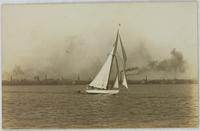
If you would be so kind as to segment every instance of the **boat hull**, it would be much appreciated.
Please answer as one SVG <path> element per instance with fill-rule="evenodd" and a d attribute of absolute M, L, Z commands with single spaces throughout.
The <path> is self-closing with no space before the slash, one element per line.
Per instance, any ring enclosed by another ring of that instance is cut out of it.
<path fill-rule="evenodd" d="M 101 90 L 93 89 L 89 90 L 90 89 L 86 90 L 86 93 L 93 94 L 118 94 L 119 92 L 119 90 Z"/>

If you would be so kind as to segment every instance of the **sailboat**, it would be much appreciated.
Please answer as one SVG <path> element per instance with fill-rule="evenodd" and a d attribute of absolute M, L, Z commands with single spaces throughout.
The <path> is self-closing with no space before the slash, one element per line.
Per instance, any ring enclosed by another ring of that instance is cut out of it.
<path fill-rule="evenodd" d="M 104 64 L 101 68 L 97 75 L 95 77 L 91 82 L 86 88 L 86 93 L 93 94 L 115 94 L 119 93 L 119 89 L 120 85 L 124 86 L 124 87 L 128 88 L 126 73 L 125 71 L 126 67 L 127 58 L 126 54 L 119 31 L 119 29 L 118 28 L 116 39 L 114 43 L 113 47 L 107 58 L 107 59 Z M 122 63 L 123 70 L 121 71 L 119 71 L 119 63 L 117 57 L 118 42 L 119 44 L 120 42 L 123 62 Z M 111 74 L 113 73 L 112 70 L 114 67 L 114 61 L 115 63 L 116 74 L 115 76 L 114 83 L 110 85 L 108 84 L 110 84 Z M 120 80 L 122 77 L 122 83 L 121 80 Z"/>

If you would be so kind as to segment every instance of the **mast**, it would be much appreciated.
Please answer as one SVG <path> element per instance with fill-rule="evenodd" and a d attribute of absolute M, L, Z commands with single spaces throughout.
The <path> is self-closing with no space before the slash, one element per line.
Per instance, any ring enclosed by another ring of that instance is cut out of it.
<path fill-rule="evenodd" d="M 109 89 L 108 84 L 109 86 L 109 80 L 111 75 L 111 71 L 113 63 L 113 59 L 115 56 L 116 51 L 117 49 L 118 39 L 119 33 L 119 29 L 118 29 L 116 38 L 114 46 L 114 49 L 112 57 L 111 64 L 109 72 L 108 81 L 107 89 Z"/>
<path fill-rule="evenodd" d="M 117 69 L 118 81 L 120 80 L 119 77 L 119 72 L 120 74 L 119 69 L 118 61 L 116 56 L 115 54 L 116 65 Z"/>

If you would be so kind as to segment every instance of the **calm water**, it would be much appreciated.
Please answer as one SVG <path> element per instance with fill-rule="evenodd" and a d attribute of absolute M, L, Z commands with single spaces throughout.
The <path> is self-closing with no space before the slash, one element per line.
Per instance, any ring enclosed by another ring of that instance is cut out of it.
<path fill-rule="evenodd" d="M 138 127 L 198 127 L 198 85 L 187 85 L 131 85 L 128 90 L 124 89 L 117 95 L 90 95 L 77 93 L 78 90 L 84 90 L 85 86 L 3 86 L 3 127 L 6 128 L 92 128 L 96 127 L 115 128 L 121 127 L 125 128 Z"/>

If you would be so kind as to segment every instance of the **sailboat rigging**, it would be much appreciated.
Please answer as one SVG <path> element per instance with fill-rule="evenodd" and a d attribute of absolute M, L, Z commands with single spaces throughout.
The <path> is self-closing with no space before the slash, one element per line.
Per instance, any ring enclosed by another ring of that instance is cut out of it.
<path fill-rule="evenodd" d="M 112 49 L 107 59 L 102 67 L 98 73 L 95 77 L 87 87 L 86 91 L 87 93 L 96 94 L 116 94 L 119 92 L 119 88 L 120 84 L 121 73 L 119 70 L 119 62 L 118 62 L 116 53 L 118 48 L 118 42 L 120 42 L 122 54 L 123 62 L 122 61 L 123 73 L 123 79 L 121 84 L 125 87 L 128 88 L 127 79 L 125 71 L 126 67 L 127 58 L 126 54 L 122 41 L 119 31 L 119 29 L 118 28 L 116 39 Z M 114 63 L 115 60 L 116 70 L 116 74 L 113 85 L 110 86 L 109 83 L 110 78 L 111 80 L 111 75 Z"/>

